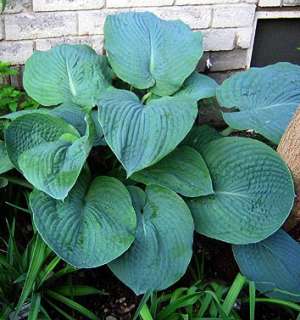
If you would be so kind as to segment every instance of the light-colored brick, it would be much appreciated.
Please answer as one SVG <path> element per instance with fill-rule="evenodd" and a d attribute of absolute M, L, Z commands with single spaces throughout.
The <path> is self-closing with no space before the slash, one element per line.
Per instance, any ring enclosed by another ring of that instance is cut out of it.
<path fill-rule="evenodd" d="M 0 60 L 9 62 L 13 64 L 24 64 L 27 59 L 32 55 L 33 51 L 33 41 L 1 41 L 0 44 Z"/>
<path fill-rule="evenodd" d="M 299 6 L 300 4 L 300 0 L 283 0 L 283 6 Z"/>
<path fill-rule="evenodd" d="M 232 51 L 216 52 L 212 52 L 210 55 L 210 60 L 212 64 L 211 68 L 210 69 L 211 72 L 220 71 L 234 70 L 239 69 L 243 69 L 247 67 L 247 61 L 248 55 L 247 50 L 237 49 Z"/>
<path fill-rule="evenodd" d="M 208 28 L 210 24 L 211 18 L 211 8 L 206 6 L 192 7 L 194 6 L 187 6 L 183 11 L 181 7 L 177 7 L 147 8 L 147 12 L 148 11 L 152 12 L 157 15 L 163 19 L 172 20 L 176 19 L 180 19 L 189 25 L 192 29 L 201 29 Z M 103 34 L 103 29 L 106 16 L 117 13 L 122 12 L 128 11 L 129 10 L 123 9 L 106 9 L 108 10 L 92 11 L 84 11 L 78 12 L 79 22 L 79 35 L 84 35 Z M 130 9 L 129 11 L 144 11 L 143 9 L 138 9 Z"/>
<path fill-rule="evenodd" d="M 99 11 L 84 11 L 78 12 L 78 29 L 79 35 L 96 35 L 103 34 L 104 24 L 107 15 L 116 13 L 119 11 L 111 10 L 103 10 Z"/>
<path fill-rule="evenodd" d="M 30 13 L 23 14 L 9 15 L 5 16 L 5 26 L 6 40 L 33 39 L 52 37 L 57 37 L 69 35 L 77 35 L 77 20 L 76 13 L 67 12 L 59 13 Z"/>
<path fill-rule="evenodd" d="M 4 39 L 4 24 L 3 17 L 0 16 L 0 40 Z"/>
<path fill-rule="evenodd" d="M 273 7 L 280 6 L 281 4 L 281 0 L 259 0 L 258 6 L 259 5 L 261 7 Z"/>
<path fill-rule="evenodd" d="M 103 36 L 99 35 L 95 35 L 97 36 L 90 36 L 68 37 L 57 38 L 41 39 L 37 39 L 36 42 L 36 50 L 43 51 L 48 50 L 58 45 L 63 44 L 85 44 L 90 46 L 99 54 L 101 54 L 103 50 Z"/>
<path fill-rule="evenodd" d="M 6 5 L 4 13 L 17 13 L 26 12 L 32 10 L 32 1 L 30 0 L 9 0 Z"/>
<path fill-rule="evenodd" d="M 216 4 L 223 4 L 234 3 L 238 3 L 241 1 L 239 0 L 175 0 L 175 4 L 178 5 L 199 5 Z"/>
<path fill-rule="evenodd" d="M 174 1 L 175 0 L 106 0 L 106 6 L 109 8 L 119 8 L 142 7 L 161 6 L 168 6 L 173 5 Z"/>
<path fill-rule="evenodd" d="M 230 50 L 234 49 L 235 45 L 235 41 L 236 33 L 235 29 L 210 29 L 206 30 L 203 30 L 202 33 L 203 33 L 204 49 L 206 51 L 215 51 L 226 50 Z"/>
<path fill-rule="evenodd" d="M 164 8 L 154 8 L 149 10 L 158 15 L 161 19 L 174 20 L 180 19 L 188 25 L 193 29 L 204 29 L 209 27 L 211 22 L 212 11 L 210 6 L 187 6 L 183 8 L 174 6 L 176 7 Z"/>
<path fill-rule="evenodd" d="M 251 45 L 252 35 L 254 31 L 254 29 L 253 27 L 250 27 L 246 28 L 238 28 L 236 31 L 236 43 L 238 48 L 246 49 L 250 48 Z"/>
<path fill-rule="evenodd" d="M 33 0 L 33 10 L 36 11 L 51 11 L 72 10 L 81 10 L 96 9 L 100 9 L 104 6 L 105 2 L 105 0 Z"/>
<path fill-rule="evenodd" d="M 254 20 L 256 6 L 249 4 L 240 4 L 236 5 L 218 6 L 214 7 L 212 25 L 212 27 L 216 28 L 233 27 L 243 27 L 252 25 Z"/>

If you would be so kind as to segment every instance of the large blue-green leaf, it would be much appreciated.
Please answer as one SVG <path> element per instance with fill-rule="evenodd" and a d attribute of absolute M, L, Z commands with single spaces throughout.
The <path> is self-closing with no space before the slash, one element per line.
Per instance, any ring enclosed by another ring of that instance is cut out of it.
<path fill-rule="evenodd" d="M 30 109 L 22 110 L 14 112 L 9 113 L 1 116 L 0 119 L 4 119 L 13 121 L 14 120 L 22 116 L 29 114 L 37 113 L 42 114 L 48 114 L 52 111 L 50 109 L 44 108 L 40 108 L 36 109 Z M 55 109 L 54 107 L 53 111 Z"/>
<path fill-rule="evenodd" d="M 95 127 L 95 133 L 94 146 L 103 146 L 107 144 L 105 140 L 105 139 L 104 135 L 103 130 L 99 121 L 98 112 L 97 110 L 93 110 L 92 113 L 92 119 L 94 123 Z"/>
<path fill-rule="evenodd" d="M 198 152 L 202 153 L 208 143 L 214 140 L 215 140 L 219 139 L 223 137 L 216 129 L 207 125 L 202 125 L 200 126 L 194 126 L 183 141 L 182 141 L 181 145 L 186 145 L 192 147 L 198 151 Z"/>
<path fill-rule="evenodd" d="M 116 258 L 126 251 L 134 240 L 136 225 L 136 216 L 131 201 L 129 193 L 123 184 L 116 179 L 109 177 L 97 177 L 92 182 L 89 173 L 84 169 L 76 184 L 64 201 L 56 200 L 41 191 L 34 190 L 30 196 L 30 204 L 33 214 L 34 223 L 43 239 L 54 252 L 68 263 L 79 268 L 87 268 L 96 267 L 107 263 Z"/>
<path fill-rule="evenodd" d="M 133 174 L 132 179 L 147 185 L 154 184 L 166 187 L 176 192 L 188 197 L 194 197 L 211 194 L 213 191 L 212 183 L 208 169 L 201 155 L 197 151 L 190 147 L 186 146 L 180 146 L 156 164 L 150 167 Z"/>
<path fill-rule="evenodd" d="M 61 104 L 60 106 L 51 109 L 49 108 L 41 108 L 33 110 L 23 110 L 7 114 L 0 117 L 1 118 L 10 120 L 14 120 L 21 116 L 34 113 L 55 115 L 61 118 L 78 130 L 80 135 L 84 135 L 87 127 L 85 118 L 87 113 L 79 106 L 71 102 Z M 106 145 L 106 143 L 103 132 L 102 128 L 98 119 L 98 110 L 92 110 L 91 115 L 95 128 L 95 135 L 94 139 L 93 146 Z"/>
<path fill-rule="evenodd" d="M 84 135 L 86 128 L 86 123 L 85 118 L 86 114 L 81 107 L 75 104 L 69 103 L 65 103 L 60 106 L 53 109 L 48 113 L 56 115 L 63 119 L 77 129 L 81 135 Z M 98 110 L 92 110 L 91 115 L 95 128 L 95 136 L 93 146 L 106 145 L 102 128 L 99 122 L 98 117 Z"/>
<path fill-rule="evenodd" d="M 87 46 L 83 45 L 66 45 L 64 44 L 44 52 L 36 51 L 26 63 L 24 75 L 24 87 L 29 96 L 33 98 L 41 104 L 47 106 L 56 105 L 61 103 L 70 101 L 84 107 L 93 107 L 97 102 L 106 88 L 110 86 L 112 75 L 111 71 L 108 65 L 106 57 L 97 55 L 94 50 Z"/>
<path fill-rule="evenodd" d="M 224 82 L 217 90 L 217 97 L 220 104 L 226 108 L 234 108 L 239 110 L 237 111 L 223 113 L 224 120 L 233 128 L 242 130 L 247 129 L 253 129 L 267 138 L 276 144 L 279 144 L 280 139 L 292 117 L 295 111 L 300 104 L 300 66 L 287 63 L 279 63 L 262 68 L 251 68 L 250 70 L 236 74 Z"/>
<path fill-rule="evenodd" d="M 114 71 L 118 77 L 139 89 L 151 88 L 152 92 L 161 96 L 171 95 L 181 87 L 184 81 L 194 70 L 203 53 L 202 42 L 202 37 L 200 33 L 192 32 L 189 27 L 180 21 L 165 21 L 148 12 L 139 13 L 135 12 L 131 12 L 108 16 L 104 26 L 105 41 L 105 47 L 107 51 L 109 61 Z"/>
<path fill-rule="evenodd" d="M 227 242 L 235 244 L 246 244 L 261 241 L 279 229 L 288 216 L 293 206 L 294 198 L 294 189 L 292 177 L 286 165 L 280 157 L 273 149 L 259 141 L 248 138 L 229 137 L 211 141 L 202 153 L 208 167 L 213 183 L 215 193 L 213 195 L 187 200 L 194 218 L 196 230 L 204 235 Z"/>
<path fill-rule="evenodd" d="M 218 86 L 218 85 L 215 80 L 205 75 L 201 74 L 197 72 L 193 72 L 191 76 L 188 78 L 186 80 L 181 88 L 174 96 L 182 96 L 184 95 L 189 97 L 197 101 L 201 100 L 202 99 L 214 97 L 216 94 L 216 90 Z"/>
<path fill-rule="evenodd" d="M 45 192 L 54 198 L 59 199 L 64 199 L 75 183 L 85 162 L 94 141 L 94 126 L 90 116 L 86 116 L 87 126 L 85 135 L 81 137 L 76 129 L 60 118 L 52 115 L 33 113 L 19 117 L 11 123 L 5 132 L 5 138 L 8 154 L 13 164 L 22 172 L 26 179 L 38 189 Z"/>
<path fill-rule="evenodd" d="M 3 141 L 0 141 L 0 174 L 4 173 L 14 168 L 14 167 L 9 158 L 7 152 L 5 144 Z"/>
<path fill-rule="evenodd" d="M 59 105 L 61 106 L 56 107 L 51 110 L 45 109 L 51 114 L 57 116 L 61 118 L 71 125 L 76 129 L 77 129 L 81 136 L 82 134 L 83 136 L 86 130 L 86 125 L 85 116 L 86 114 L 81 107 L 72 102 L 68 102 L 66 103 Z"/>
<path fill-rule="evenodd" d="M 118 90 L 108 90 L 100 102 L 99 111 L 99 118 L 104 134 L 106 141 L 118 158 L 126 170 L 128 176 L 135 172 L 143 169 L 156 163 L 174 149 L 186 135 L 192 126 L 197 114 L 197 106 L 195 101 L 185 97 L 165 97 L 153 100 L 144 106 L 134 93 L 124 90 Z"/>
<path fill-rule="evenodd" d="M 192 255 L 193 229 L 193 221 L 189 210 L 184 201 L 174 192 L 162 187 L 153 185 L 147 187 L 145 192 L 135 186 L 129 188 L 133 201 L 137 216 L 138 226 L 134 243 L 125 254 L 110 263 L 109 267 L 118 278 L 128 286 L 138 295 L 150 290 L 162 290 L 170 286 L 178 280 L 185 273 Z"/>
<path fill-rule="evenodd" d="M 300 271 L 299 267 L 300 263 L 300 244 L 293 239 L 283 230 L 279 230 L 271 236 L 263 241 L 255 244 L 239 246 L 233 246 L 234 255 L 242 273 L 249 279 L 255 282 L 257 289 L 262 292 L 271 297 L 300 302 Z"/>

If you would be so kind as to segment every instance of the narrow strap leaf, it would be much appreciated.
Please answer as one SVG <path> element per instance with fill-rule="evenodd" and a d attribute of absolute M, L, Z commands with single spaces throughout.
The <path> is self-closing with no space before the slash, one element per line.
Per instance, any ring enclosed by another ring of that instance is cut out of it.
<path fill-rule="evenodd" d="M 38 292 L 37 294 L 34 294 L 31 300 L 31 303 L 30 312 L 28 316 L 28 320 L 37 320 L 40 311 L 41 301 L 41 296 Z"/>
<path fill-rule="evenodd" d="M 136 320 L 140 314 L 140 312 L 144 305 L 148 303 L 147 302 L 149 299 L 151 295 L 151 291 L 147 291 L 143 296 L 135 313 L 132 320 Z"/>
<path fill-rule="evenodd" d="M 40 275 L 39 287 L 41 287 L 44 282 L 48 279 L 51 273 L 61 260 L 59 257 L 55 256 L 52 260 L 42 271 Z"/>
<path fill-rule="evenodd" d="M 47 290 L 46 292 L 48 296 L 64 304 L 70 308 L 80 313 L 89 319 L 94 320 L 98 320 L 98 317 L 92 312 L 78 303 L 73 300 L 66 297 L 56 292 L 51 290 Z"/>
<path fill-rule="evenodd" d="M 63 268 L 58 271 L 52 276 L 52 280 L 56 280 L 66 275 L 77 271 L 77 269 L 70 265 L 65 265 L 67 266 Z"/>
<path fill-rule="evenodd" d="M 143 320 L 153 320 L 152 316 L 148 307 L 147 304 L 143 304 L 143 305 L 140 311 L 140 315 Z"/>
<path fill-rule="evenodd" d="M 66 296 L 70 297 L 77 296 L 84 296 L 97 294 L 104 295 L 106 294 L 105 291 L 97 289 L 93 287 L 84 285 L 67 285 L 63 286 L 59 286 L 55 288 L 55 291 L 60 294 Z"/>
<path fill-rule="evenodd" d="M 212 297 L 211 295 L 205 295 L 204 299 L 201 302 L 201 306 L 198 312 L 197 316 L 201 318 L 201 316 L 202 318 L 209 307 L 211 303 L 213 298 Z"/>
<path fill-rule="evenodd" d="M 15 316 L 16 319 L 16 317 L 20 311 L 22 306 L 31 293 L 38 275 L 41 267 L 44 261 L 45 257 L 46 244 L 42 241 L 40 237 L 36 237 L 36 238 L 33 250 L 29 267 L 27 275 L 25 281 L 19 300 L 17 304 Z"/>
<path fill-rule="evenodd" d="M 49 315 L 48 313 L 42 305 L 40 306 L 41 312 L 44 316 L 45 318 L 45 320 L 52 320 Z"/>
<path fill-rule="evenodd" d="M 157 319 L 160 320 L 165 320 L 175 311 L 180 308 L 190 306 L 188 305 L 193 305 L 199 298 L 201 294 L 200 292 L 191 294 L 181 297 L 175 302 L 169 305 L 164 309 L 160 312 Z"/>
<path fill-rule="evenodd" d="M 273 298 L 256 298 L 255 301 L 257 302 L 273 304 L 282 306 L 283 307 L 287 307 L 296 311 L 300 312 L 300 307 L 298 304 L 291 302 L 279 299 Z"/>
<path fill-rule="evenodd" d="M 226 314 L 229 315 L 241 291 L 246 282 L 246 278 L 239 273 L 238 273 L 225 298 L 223 305 L 223 309 Z"/>
<path fill-rule="evenodd" d="M 31 211 L 28 209 L 26 209 L 12 203 L 6 201 L 5 204 L 20 211 L 31 214 Z"/>
<path fill-rule="evenodd" d="M 256 293 L 255 282 L 251 281 L 249 281 L 249 310 L 250 314 L 249 319 L 251 320 L 255 320 L 255 305 Z"/>
<path fill-rule="evenodd" d="M 67 313 L 53 303 L 47 299 L 46 298 L 47 303 L 55 310 L 60 314 L 66 318 L 68 320 L 76 320 L 76 319 L 67 314 Z"/>

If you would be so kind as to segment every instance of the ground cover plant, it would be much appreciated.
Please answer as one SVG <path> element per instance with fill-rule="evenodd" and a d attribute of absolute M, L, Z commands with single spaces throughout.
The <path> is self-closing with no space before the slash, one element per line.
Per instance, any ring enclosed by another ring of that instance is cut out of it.
<path fill-rule="evenodd" d="M 278 153 L 274 150 L 300 103 L 300 67 L 287 63 L 280 63 L 263 68 L 254 68 L 231 77 L 220 86 L 212 79 L 195 71 L 203 52 L 201 33 L 193 32 L 183 22 L 162 20 L 151 13 L 130 13 L 109 16 L 104 24 L 106 56 L 99 55 L 90 47 L 83 45 L 62 45 L 45 52 L 35 52 L 25 65 L 24 86 L 27 94 L 42 107 L 35 110 L 23 110 L 3 115 L 2 120 L 6 123 L 1 147 L 0 168 L 3 184 L 16 183 L 31 191 L 29 205 L 35 227 L 42 240 L 64 261 L 76 268 L 95 268 L 106 264 L 115 275 L 138 295 L 168 288 L 184 275 L 191 261 L 194 231 L 208 237 L 232 244 L 235 257 L 242 273 L 255 283 L 256 288 L 269 297 L 300 302 L 300 279 L 297 267 L 300 257 L 300 245 L 281 229 L 293 207 L 295 195 L 292 175 Z M 256 130 L 267 142 L 239 136 L 225 136 L 210 126 L 194 126 L 198 111 L 198 101 L 214 97 L 218 100 L 225 122 L 234 130 Z M 101 159 L 98 163 L 93 162 L 95 156 Z"/>
<path fill-rule="evenodd" d="M 12 67 L 9 63 L 0 61 L 0 115 L 7 114 L 7 113 L 22 110 L 34 109 L 38 108 L 39 104 L 29 97 L 22 91 L 9 84 L 5 83 L 5 78 L 9 76 L 14 76 L 18 74 L 18 71 Z"/>
<path fill-rule="evenodd" d="M 36 232 L 24 248 L 20 247 L 16 240 L 15 233 L 15 219 L 11 225 L 8 224 L 9 236 L 8 241 L 4 241 L 5 245 L 5 249 L 0 254 L 0 319 L 27 319 L 31 320 L 36 319 L 51 319 L 46 309 L 49 306 L 62 316 L 70 320 L 72 314 L 69 310 L 77 312 L 88 319 L 98 319 L 96 315 L 73 299 L 78 296 L 83 296 L 104 294 L 104 292 L 90 286 L 84 285 L 77 285 L 66 281 L 66 276 L 76 272 L 76 269 L 68 265 L 61 265 L 61 260 L 50 250 Z M 64 304 L 66 311 L 62 310 L 58 303 Z M 58 285 L 58 281 L 63 282 Z"/>

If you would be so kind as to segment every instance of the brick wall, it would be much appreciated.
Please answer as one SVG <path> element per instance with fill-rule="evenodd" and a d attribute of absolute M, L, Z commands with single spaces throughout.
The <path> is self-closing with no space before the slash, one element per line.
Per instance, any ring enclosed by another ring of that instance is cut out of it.
<path fill-rule="evenodd" d="M 248 66 L 251 44 L 255 28 L 257 12 L 267 7 L 272 13 L 277 6 L 282 17 L 282 11 L 290 14 L 297 10 L 296 5 L 300 5 L 300 0 L 7 0 L 8 4 L 4 14 L 0 16 L 0 60 L 10 61 L 14 64 L 23 64 L 34 50 L 46 50 L 57 44 L 64 43 L 86 43 L 92 46 L 97 52 L 101 53 L 103 46 L 103 26 L 106 16 L 113 13 L 130 10 L 141 11 L 150 11 L 165 19 L 180 19 L 187 23 L 194 30 L 203 31 L 205 52 L 202 66 L 209 57 L 211 65 L 210 71 L 218 78 L 222 79 L 224 71 L 242 69 Z"/>

